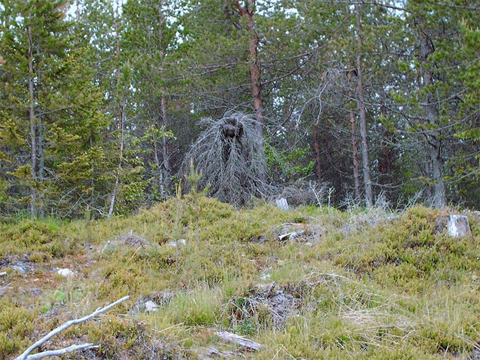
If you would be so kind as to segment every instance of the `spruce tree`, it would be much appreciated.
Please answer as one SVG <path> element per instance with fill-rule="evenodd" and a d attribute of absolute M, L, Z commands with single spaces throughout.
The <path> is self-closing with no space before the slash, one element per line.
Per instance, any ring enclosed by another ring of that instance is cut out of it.
<path fill-rule="evenodd" d="M 11 194 L 16 200 L 17 209 L 28 203 L 29 213 L 34 217 L 50 214 L 65 215 L 78 213 L 80 204 L 85 204 L 92 200 L 86 185 L 79 186 L 87 177 L 91 183 L 91 166 L 84 166 L 87 157 L 92 165 L 100 154 L 94 150 L 100 129 L 105 127 L 109 121 L 98 111 L 102 96 L 94 86 L 90 72 L 85 67 L 84 59 L 87 49 L 75 45 L 76 33 L 72 31 L 73 23 L 66 19 L 65 13 L 69 2 L 56 0 L 32 0 L 28 1 L 11 1 L 3 6 L 8 10 L 1 14 L 1 32 L 3 36 L 0 48 L 5 63 L 2 67 L 1 97 L 2 132 L 12 134 L 8 137 L 3 136 L 3 146 L 8 147 L 10 163 L 2 163 L 9 171 L 12 187 Z M 12 142 L 17 137 L 29 140 Z"/>

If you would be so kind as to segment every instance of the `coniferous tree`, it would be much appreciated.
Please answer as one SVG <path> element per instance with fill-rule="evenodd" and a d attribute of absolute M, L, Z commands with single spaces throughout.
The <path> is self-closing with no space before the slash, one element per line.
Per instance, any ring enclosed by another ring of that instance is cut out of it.
<path fill-rule="evenodd" d="M 7 166 L 14 179 L 11 193 L 17 200 L 17 204 L 28 202 L 30 214 L 34 217 L 49 213 L 63 215 L 71 211 L 82 202 L 88 202 L 91 198 L 86 187 L 78 188 L 78 182 L 90 176 L 91 167 L 76 167 L 71 164 L 85 162 L 90 155 L 91 162 L 95 161 L 93 154 L 95 136 L 108 122 L 97 110 L 102 97 L 95 88 L 88 70 L 84 68 L 85 48 L 73 46 L 76 34 L 72 31 L 73 23 L 66 19 L 65 12 L 68 5 L 67 1 L 33 0 L 29 1 L 13 1 L 3 4 L 8 11 L 2 13 L 1 30 L 3 37 L 0 48 L 5 63 L 2 67 L 2 88 L 4 95 L 1 100 L 2 123 L 7 125 L 4 130 L 28 140 L 12 146 L 12 136 L 3 144 L 9 146 L 11 162 Z M 73 172 L 67 170 L 73 166 L 77 169 Z M 90 145 L 84 146 L 85 140 Z"/>

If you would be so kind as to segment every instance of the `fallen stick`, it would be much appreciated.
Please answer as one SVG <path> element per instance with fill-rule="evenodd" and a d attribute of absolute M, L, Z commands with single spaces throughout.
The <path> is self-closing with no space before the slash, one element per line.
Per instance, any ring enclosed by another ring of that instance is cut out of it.
<path fill-rule="evenodd" d="M 251 340 L 235 334 L 228 332 L 217 332 L 216 335 L 221 338 L 227 341 L 233 342 L 245 348 L 250 351 L 257 351 L 261 348 L 261 344 L 255 342 Z"/>
<path fill-rule="evenodd" d="M 0 276 L 6 276 L 7 274 L 7 272 L 0 272 Z"/>
<path fill-rule="evenodd" d="M 54 350 L 50 350 L 39 353 L 32 355 L 28 355 L 26 359 L 31 360 L 35 360 L 50 356 L 57 356 L 65 354 L 71 352 L 84 349 L 98 348 L 98 345 L 94 345 L 93 343 L 86 343 L 88 344 L 73 345 L 69 347 L 61 349 Z"/>
<path fill-rule="evenodd" d="M 14 360 L 30 360 L 39 359 L 48 356 L 62 354 L 69 352 L 75 351 L 81 349 L 86 349 L 91 348 L 96 346 L 92 344 L 72 345 L 72 346 L 62 349 L 57 350 L 47 351 L 33 355 L 29 355 L 32 351 L 57 334 L 73 325 L 81 323 L 86 321 L 106 311 L 120 303 L 124 301 L 129 299 L 129 296 L 126 296 L 108 305 L 103 308 L 99 308 L 94 312 L 84 317 L 77 319 L 71 320 L 66 322 L 49 333 L 29 347 L 27 350 Z M 62 352 L 58 353 L 52 354 L 52 352 Z"/>

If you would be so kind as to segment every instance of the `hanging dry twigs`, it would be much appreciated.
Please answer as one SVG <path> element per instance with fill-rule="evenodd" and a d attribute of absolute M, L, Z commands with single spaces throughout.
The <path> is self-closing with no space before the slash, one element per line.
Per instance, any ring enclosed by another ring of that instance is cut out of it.
<path fill-rule="evenodd" d="M 238 112 L 227 114 L 219 120 L 214 120 L 210 118 L 202 119 L 201 124 L 206 128 L 185 158 L 185 171 L 192 158 L 197 169 L 201 171 L 203 175 L 201 182 L 203 186 L 211 185 L 210 194 L 222 201 L 238 206 L 246 204 L 252 196 L 267 197 L 273 193 L 273 187 L 265 182 L 264 176 L 266 164 L 262 149 L 263 140 L 256 126 L 258 122 L 253 116 Z"/>

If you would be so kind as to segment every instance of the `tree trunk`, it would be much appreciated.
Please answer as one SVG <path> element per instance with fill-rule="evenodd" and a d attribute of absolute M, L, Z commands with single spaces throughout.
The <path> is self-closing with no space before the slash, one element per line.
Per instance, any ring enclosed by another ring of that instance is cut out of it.
<path fill-rule="evenodd" d="M 358 150 L 358 146 L 356 126 L 356 120 L 355 115 L 353 109 L 349 109 L 349 114 L 351 134 L 352 152 L 353 167 L 354 187 L 355 198 L 358 202 L 361 198 L 360 185 L 359 165 Z M 348 80 L 350 84 L 352 77 L 351 64 L 349 60 L 348 73 Z M 351 90 L 349 93 L 349 99 L 353 99 Z"/>
<path fill-rule="evenodd" d="M 169 157 L 167 138 L 166 136 L 163 136 L 162 141 L 162 149 L 163 165 L 162 174 L 164 185 L 167 189 L 170 188 L 170 181 L 169 183 L 171 169 Z M 166 130 L 168 126 L 168 121 L 166 105 L 166 101 L 164 96 L 162 96 L 161 101 L 162 122 L 162 126 Z M 164 195 L 161 196 L 164 197 Z"/>
<path fill-rule="evenodd" d="M 322 179 L 321 155 L 320 143 L 319 140 L 318 129 L 316 125 L 314 125 L 313 130 L 314 145 L 315 155 L 315 171 L 317 178 L 317 179 L 319 183 Z"/>
<path fill-rule="evenodd" d="M 37 113 L 37 135 L 38 139 L 37 144 L 38 148 L 37 153 L 38 159 L 37 164 L 38 168 L 37 175 L 39 184 L 38 199 L 38 209 L 37 211 L 40 218 L 43 218 L 45 215 L 45 209 L 44 182 L 45 171 L 44 156 L 44 149 L 42 116 L 40 114 L 42 110 L 41 107 Z M 40 88 L 41 74 L 40 66 L 37 70 L 37 78 L 36 80 L 38 88 L 39 86 Z M 39 40 L 37 40 L 36 53 L 37 57 L 40 57 L 41 54 Z M 37 93 L 39 90 L 37 87 Z"/>
<path fill-rule="evenodd" d="M 30 211 L 33 218 L 37 218 L 37 192 L 36 188 L 37 184 L 37 155 L 36 132 L 37 123 L 36 125 L 35 107 L 34 84 L 33 56 L 33 41 L 31 31 L 31 27 L 27 27 L 29 43 L 28 56 L 29 76 L 28 80 L 29 88 L 29 101 L 30 137 L 31 155 L 30 153 L 31 161 L 31 192 Z"/>
<path fill-rule="evenodd" d="M 119 157 L 119 161 L 117 169 L 116 178 L 112 195 L 111 202 L 107 218 L 113 215 L 116 198 L 118 190 L 120 183 L 120 179 L 122 168 L 123 161 L 124 141 L 124 136 L 123 113 L 123 107 L 121 107 L 119 113 L 119 124 L 120 134 Z"/>
<path fill-rule="evenodd" d="M 440 140 L 435 138 L 430 141 L 430 156 L 432 164 L 433 188 L 433 206 L 438 209 L 443 209 L 446 205 L 446 191 L 443 176 L 443 162 L 441 156 L 441 149 Z"/>
<path fill-rule="evenodd" d="M 164 199 L 165 191 L 163 177 L 162 165 L 160 161 L 159 154 L 157 139 L 155 138 L 153 139 L 154 151 L 154 159 L 156 167 L 156 171 L 158 171 L 157 185 L 160 192 L 160 196 Z"/>
<path fill-rule="evenodd" d="M 248 29 L 250 33 L 249 39 L 248 41 L 249 57 L 251 65 L 250 68 L 250 74 L 252 87 L 253 105 L 258 123 L 258 129 L 259 133 L 263 138 L 264 130 L 264 125 L 263 102 L 261 96 L 261 92 L 262 88 L 261 83 L 261 72 L 258 60 L 258 54 L 259 38 L 257 33 L 256 33 L 254 20 L 255 10 L 255 4 L 256 0 L 247 0 L 246 5 L 245 14 L 248 20 Z"/>
<path fill-rule="evenodd" d="M 259 157 L 263 161 L 265 157 L 263 146 L 264 128 L 265 122 L 263 104 L 261 93 L 262 89 L 261 80 L 261 70 L 259 65 L 258 56 L 259 37 L 255 29 L 255 23 L 254 19 L 256 0 L 246 0 L 244 8 L 240 5 L 239 0 L 236 0 L 235 4 L 241 16 L 247 16 L 247 29 L 249 32 L 248 47 L 248 51 L 250 63 L 250 80 L 252 87 L 253 107 L 255 112 L 257 123 L 257 129 L 261 142 L 256 150 Z M 260 180 L 264 181 L 266 177 L 265 170 L 265 168 L 259 175 Z"/>
<path fill-rule="evenodd" d="M 383 127 L 384 128 L 383 135 L 383 149 L 381 157 L 379 160 L 379 170 L 382 177 L 381 183 L 386 189 L 387 199 L 391 200 L 392 196 L 392 187 L 391 189 L 392 181 L 392 165 L 393 161 L 391 152 L 389 144 L 390 142 L 390 133 L 387 128 Z M 384 116 L 386 112 L 386 108 L 385 105 L 382 105 L 380 111 L 382 116 Z"/>
<path fill-rule="evenodd" d="M 162 198 L 166 198 L 165 188 L 169 189 L 171 185 L 170 182 L 171 168 L 168 147 L 168 139 L 164 136 L 162 139 L 162 150 L 163 166 L 158 168 L 160 173 L 159 174 L 159 180 L 161 179 L 162 183 L 161 188 L 161 194 Z M 164 36 L 162 27 L 164 23 L 165 19 L 162 13 L 161 3 L 157 8 L 158 12 L 158 29 L 159 41 L 158 46 L 160 54 L 162 66 L 162 70 L 163 72 L 164 52 L 162 41 Z M 166 131 L 168 127 L 168 116 L 166 104 L 166 100 L 165 95 L 162 88 L 162 94 L 160 102 L 161 108 L 162 126 Z"/>
<path fill-rule="evenodd" d="M 425 137 L 432 166 L 432 172 L 433 194 L 432 205 L 436 208 L 443 209 L 446 205 L 446 190 L 443 175 L 443 160 L 441 156 L 441 141 L 438 132 L 429 126 L 425 133 Z M 433 96 L 429 90 L 427 90 L 425 96 L 425 113 L 427 121 L 431 124 L 438 124 L 439 114 Z M 426 33 L 422 32 L 423 37 L 421 42 L 420 57 L 422 63 L 427 64 L 429 56 L 434 52 L 434 46 L 431 39 Z M 426 87 L 433 84 L 433 71 L 427 68 L 423 73 L 423 86 Z"/>
<path fill-rule="evenodd" d="M 123 161 L 124 141 L 124 115 L 123 102 L 121 98 L 120 90 L 121 68 L 120 69 L 120 62 L 117 69 L 117 89 L 118 115 L 118 127 L 120 131 L 119 157 L 119 161 L 117 169 L 116 178 L 110 204 L 109 211 L 107 217 L 111 217 L 113 215 L 116 199 L 117 194 L 120 183 L 120 179 L 122 168 Z M 116 20 L 115 24 L 116 34 L 116 55 L 118 60 L 120 54 L 120 47 L 118 26 L 118 22 Z"/>
<path fill-rule="evenodd" d="M 373 195 L 370 174 L 370 169 L 368 153 L 368 141 L 367 124 L 365 104 L 363 80 L 362 65 L 361 63 L 362 59 L 360 54 L 357 54 L 357 82 L 358 104 L 358 108 L 360 116 L 360 133 L 362 149 L 362 164 L 364 185 L 366 206 L 371 208 L 373 205 Z M 360 9 L 359 4 L 355 4 L 357 19 L 357 27 L 360 46 L 362 44 L 361 31 L 361 26 Z"/>

